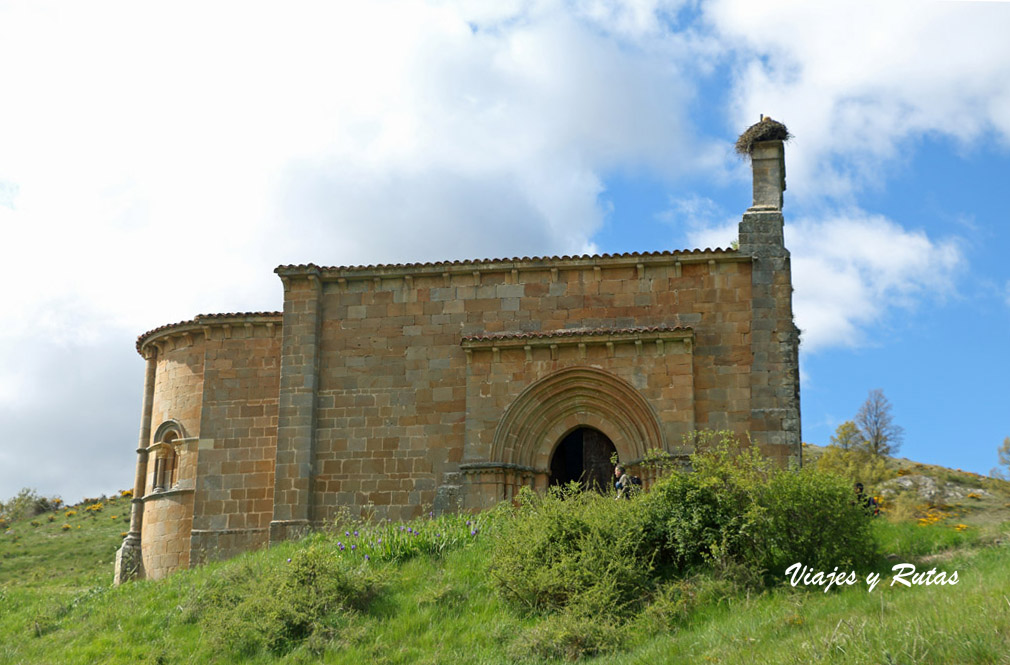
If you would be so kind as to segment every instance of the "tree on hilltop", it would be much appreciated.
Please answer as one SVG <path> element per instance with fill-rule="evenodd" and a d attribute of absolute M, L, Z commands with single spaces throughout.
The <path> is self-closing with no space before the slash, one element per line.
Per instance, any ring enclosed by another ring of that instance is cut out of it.
<path fill-rule="evenodd" d="M 854 422 L 864 442 L 865 450 L 877 456 L 884 456 L 896 454 L 903 440 L 904 432 L 903 428 L 893 423 L 892 406 L 881 389 L 875 389 L 870 391 L 868 398 L 860 408 Z"/>
<path fill-rule="evenodd" d="M 830 438 L 831 445 L 835 446 L 843 450 L 854 450 L 862 448 L 865 442 L 863 437 L 856 425 L 853 421 L 846 421 L 839 425 L 835 432 Z"/>
<path fill-rule="evenodd" d="M 994 467 L 990 473 L 992 477 L 1006 480 L 1010 480 L 1010 437 L 1005 437 L 1002 444 L 997 450 L 999 465 L 1006 468 L 1006 471 L 998 467 Z"/>

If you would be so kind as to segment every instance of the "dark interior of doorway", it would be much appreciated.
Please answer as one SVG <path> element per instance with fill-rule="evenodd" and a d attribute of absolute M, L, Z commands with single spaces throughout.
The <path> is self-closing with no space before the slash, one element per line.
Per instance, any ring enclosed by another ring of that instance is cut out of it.
<path fill-rule="evenodd" d="M 550 485 L 562 485 L 574 481 L 581 483 L 585 489 L 594 489 L 598 491 L 606 491 L 612 484 L 613 467 L 610 460 L 616 453 L 616 448 L 606 435 L 592 428 L 585 427 L 574 430 L 565 436 L 557 446 L 551 458 L 550 471 Z"/>

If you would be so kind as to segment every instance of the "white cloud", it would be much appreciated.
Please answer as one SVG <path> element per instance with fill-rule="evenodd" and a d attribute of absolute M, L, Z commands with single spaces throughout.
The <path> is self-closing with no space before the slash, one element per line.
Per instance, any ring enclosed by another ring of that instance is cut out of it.
<path fill-rule="evenodd" d="M 597 202 L 603 171 L 630 164 L 675 174 L 693 147 L 683 119 L 692 88 L 659 54 L 646 49 L 628 52 L 598 26 L 580 21 L 550 2 L 501 8 L 397 3 L 335 7 L 327 3 L 284 6 L 249 4 L 184 5 L 164 14 L 131 3 L 63 8 L 57 13 L 33 4 L 9 7 L 0 26 L 0 79 L 10 102 L 0 106 L 0 176 L 3 200 L 16 202 L 0 209 L 9 240 L 0 251 L 0 279 L 32 274 L 19 288 L 0 295 L 4 311 L 23 311 L 20 332 L 51 322 L 45 333 L 81 335 L 110 322 L 136 327 L 191 314 L 194 308 L 267 307 L 278 299 L 269 267 L 293 260 L 339 263 L 456 258 L 494 253 L 580 252 L 589 246 L 604 214 Z M 652 13 L 633 3 L 622 11 L 634 27 Z"/>
<path fill-rule="evenodd" d="M 118 408 L 121 381 L 139 392 L 139 381 L 97 369 L 139 363 L 124 340 L 145 329 L 206 311 L 276 309 L 282 298 L 272 267 L 287 262 L 358 263 L 590 251 L 605 212 L 598 200 L 608 174 L 620 169 L 671 179 L 686 172 L 719 178 L 743 172 L 710 137 L 695 135 L 688 115 L 724 113 L 697 104 L 699 80 L 718 61 L 735 63 L 737 76 L 729 93 L 732 126 L 743 128 L 763 112 L 782 117 L 798 137 L 789 149 L 790 196 L 848 196 L 873 182 L 910 142 L 933 131 L 967 142 L 1010 135 L 1010 46 L 1005 38 L 1007 7 L 887 3 L 834 5 L 722 0 L 699 6 L 707 25 L 677 23 L 700 5 L 682 0 L 631 0 L 622 3 L 515 0 L 511 2 L 257 3 L 176 3 L 162 8 L 130 2 L 0 4 L 0 231 L 0 308 L 7 316 L 0 330 L 0 419 L 7 424 L 52 416 L 50 386 L 83 386 L 107 398 L 102 408 Z M 894 305 L 946 287 L 959 255 L 956 249 L 859 210 L 789 228 L 799 290 L 804 269 L 820 290 L 806 307 L 807 348 L 850 342 Z M 887 261 L 862 245 L 840 256 L 824 243 L 825 235 L 842 244 L 891 242 L 896 255 Z M 87 356 L 91 375 L 72 384 L 52 357 L 68 359 Z M 25 430 L 33 445 L 66 445 L 65 432 Z M 678 215 L 719 218 L 700 197 Z M 701 225 L 693 231 L 699 245 L 724 246 L 735 237 L 705 239 Z M 84 413 L 64 391 L 59 418 Z M 4 462 L 0 496 L 21 471 Z M 817 298 L 840 297 L 841 308 L 819 311 Z M 132 430 L 107 444 L 132 449 Z"/>
<path fill-rule="evenodd" d="M 271 270 L 282 262 L 349 264 L 590 251 L 605 212 L 597 201 L 606 171 L 638 167 L 670 176 L 690 167 L 692 154 L 713 152 L 691 133 L 686 119 L 694 85 L 671 58 L 689 48 L 680 37 L 662 31 L 652 7 L 669 10 L 677 3 L 629 3 L 608 14 L 590 6 L 582 16 L 560 1 L 510 3 L 177 3 L 165 8 L 126 2 L 0 5 L 0 229 L 0 310 L 8 316 L 0 330 L 0 420 L 26 447 L 60 447 L 75 460 L 64 431 L 28 427 L 31 420 L 56 418 L 71 423 L 84 407 L 72 399 L 77 390 L 106 396 L 106 410 L 122 406 L 121 386 L 138 391 L 137 377 L 98 372 L 71 382 L 55 358 L 87 358 L 90 368 L 140 366 L 128 340 L 142 330 L 204 312 L 271 309 L 281 306 L 281 286 Z M 134 429 L 96 432 L 89 423 L 85 439 L 116 446 L 123 466 L 117 477 L 130 478 Z M 15 492 L 25 469 L 4 463 L 0 495 Z M 137 419 L 131 399 L 129 413 L 106 421 L 107 426 Z"/>
<path fill-rule="evenodd" d="M 921 231 L 910 230 L 883 216 L 853 209 L 818 218 L 802 218 L 794 223 L 786 222 L 785 241 L 790 252 L 794 289 L 794 312 L 797 325 L 802 331 L 802 350 L 808 352 L 839 346 L 860 346 L 871 342 L 869 330 L 899 308 L 915 307 L 920 300 L 937 300 L 954 293 L 954 281 L 964 259 L 957 241 L 952 239 L 934 240 Z M 700 247 L 724 247 L 737 238 L 737 220 L 725 222 L 714 219 L 688 234 L 691 244 Z"/>
<path fill-rule="evenodd" d="M 1010 147 L 1010 3 L 898 2 L 853 1 L 829 2 L 720 0 L 702 5 L 706 17 L 735 59 L 736 71 L 732 114 L 734 126 L 748 126 L 763 113 L 785 121 L 797 138 L 790 147 L 790 189 L 802 197 L 848 196 L 866 186 L 873 186 L 926 135 L 942 135 L 966 144 L 991 137 Z"/>

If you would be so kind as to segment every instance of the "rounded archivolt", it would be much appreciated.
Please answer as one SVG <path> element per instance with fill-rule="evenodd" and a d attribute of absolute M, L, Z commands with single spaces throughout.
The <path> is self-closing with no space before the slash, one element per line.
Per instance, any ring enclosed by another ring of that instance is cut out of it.
<path fill-rule="evenodd" d="M 174 433 L 174 438 L 185 438 L 185 432 L 181 423 L 174 419 L 170 419 L 163 422 L 157 429 L 153 438 L 153 443 L 159 443 L 165 440 L 168 435 Z"/>
<path fill-rule="evenodd" d="M 517 465 L 542 471 L 548 469 L 551 452 L 565 435 L 579 427 L 591 427 L 605 434 L 613 443 L 622 462 L 632 462 L 642 459 L 648 450 L 665 449 L 662 431 L 655 413 L 639 392 L 624 380 L 598 369 L 579 367 L 559 371 L 528 386 L 506 410 L 497 428 L 492 446 L 491 462 Z"/>

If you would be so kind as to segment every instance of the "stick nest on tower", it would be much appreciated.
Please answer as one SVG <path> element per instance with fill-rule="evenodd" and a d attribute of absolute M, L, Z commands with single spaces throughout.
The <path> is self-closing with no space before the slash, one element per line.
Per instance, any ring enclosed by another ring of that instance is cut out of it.
<path fill-rule="evenodd" d="M 793 137 L 785 125 L 768 117 L 763 117 L 760 121 L 750 127 L 741 134 L 736 143 L 735 148 L 736 152 L 743 156 L 751 155 L 755 144 L 759 142 L 776 140 L 787 141 Z"/>

